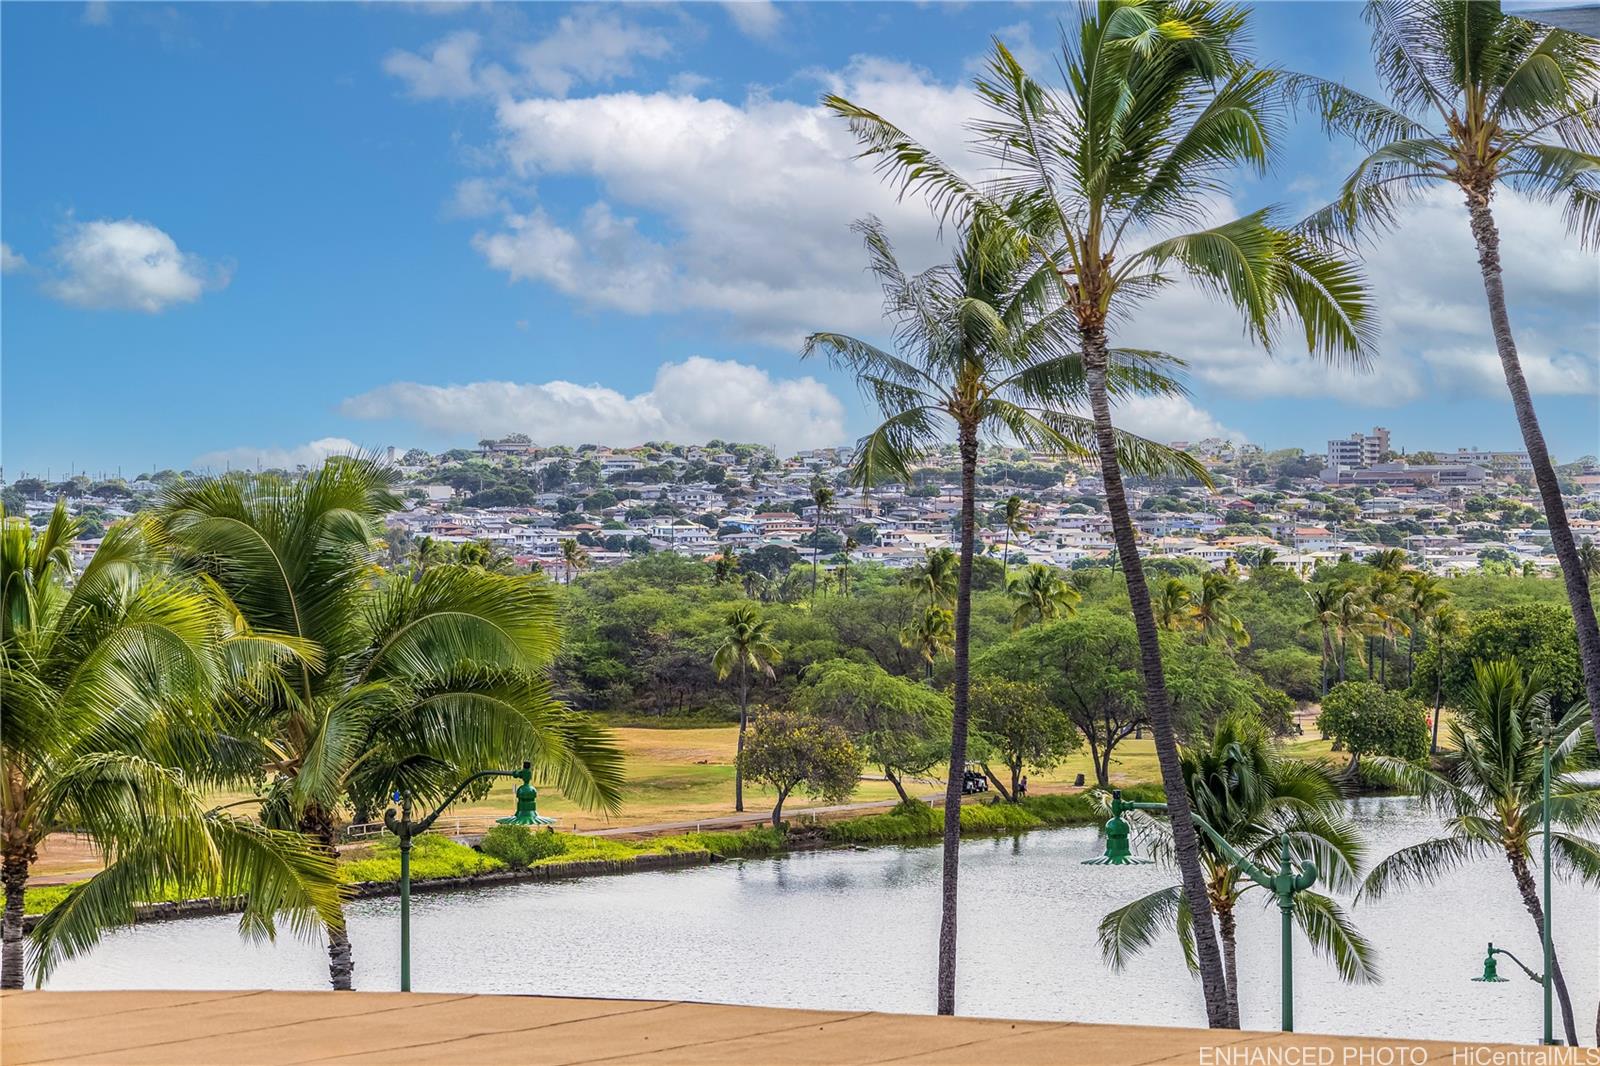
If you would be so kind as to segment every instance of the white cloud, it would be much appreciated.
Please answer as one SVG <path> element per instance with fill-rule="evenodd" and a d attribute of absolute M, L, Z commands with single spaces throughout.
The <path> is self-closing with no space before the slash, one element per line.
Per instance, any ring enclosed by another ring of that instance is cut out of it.
<path fill-rule="evenodd" d="M 399 419 L 427 430 L 475 438 L 517 431 L 529 433 L 541 442 L 575 444 L 589 442 L 630 443 L 653 439 L 699 441 L 716 437 L 772 444 L 784 451 L 845 440 L 843 405 L 826 386 L 810 377 L 776 379 L 756 366 L 696 356 L 661 365 L 650 390 L 631 397 L 609 387 L 552 380 L 543 384 L 491 381 L 442 386 L 405 382 L 392 383 L 343 401 L 341 413 L 360 419 Z"/>
<path fill-rule="evenodd" d="M 107 0 L 90 0 L 85 5 L 80 19 L 84 24 L 99 26 L 109 25 L 111 18 L 110 6 Z"/>
<path fill-rule="evenodd" d="M 147 223 L 126 219 L 74 223 L 52 253 L 61 270 L 58 276 L 46 284 L 46 291 L 63 302 L 90 308 L 137 310 L 154 314 L 173 304 L 196 301 L 206 288 L 225 285 L 228 278 L 193 255 L 182 252 L 167 233 Z"/>
<path fill-rule="evenodd" d="M 714 83 L 712 78 L 690 71 L 681 71 L 671 76 L 668 80 L 668 88 L 674 94 L 691 96 Z"/>
<path fill-rule="evenodd" d="M 0 273 L 12 273 L 26 269 L 28 265 L 27 260 L 20 253 L 16 253 L 8 244 L 0 241 Z"/>
<path fill-rule="evenodd" d="M 869 212 L 882 216 L 898 239 L 905 265 L 917 269 L 941 257 L 927 208 L 913 197 L 901 202 L 856 155 L 857 148 L 844 124 L 819 107 L 757 96 L 738 104 L 680 94 L 615 93 L 572 99 L 532 98 L 502 101 L 497 111 L 503 157 L 513 176 L 531 181 L 554 175 L 594 179 L 600 196 L 573 218 L 559 218 L 546 209 L 507 213 L 497 230 L 480 232 L 473 241 L 491 265 L 516 279 L 542 282 L 595 307 L 637 314 L 685 310 L 726 313 L 742 335 L 789 347 L 814 328 L 880 329 L 879 299 L 851 221 Z M 897 118 L 947 157 L 974 169 L 960 124 L 971 102 L 966 88 L 941 86 L 916 69 L 880 60 L 860 59 L 841 75 L 825 75 L 825 85 Z"/>
<path fill-rule="evenodd" d="M 1118 428 L 1164 443 L 1175 440 L 1199 440 L 1212 437 L 1240 441 L 1246 440 L 1245 435 L 1220 423 L 1211 413 L 1197 406 L 1188 396 L 1129 396 L 1117 402 L 1113 412 L 1113 421 Z"/>
<path fill-rule="evenodd" d="M 603 84 L 635 73 L 635 60 L 661 58 L 673 50 L 670 40 L 662 32 L 608 13 L 582 8 L 560 18 L 550 32 L 538 40 L 515 45 L 504 62 L 486 58 L 487 42 L 476 31 L 460 30 L 435 41 L 424 55 L 397 49 L 383 60 L 383 70 L 405 82 L 408 94 L 419 99 L 464 99 L 480 95 L 494 99 L 516 91 L 531 91 L 563 96 L 579 84 Z"/>
<path fill-rule="evenodd" d="M 502 193 L 502 183 L 494 179 L 476 177 L 462 180 L 456 184 L 452 197 L 446 208 L 446 213 L 452 217 L 465 218 L 479 218 L 510 210 L 509 206 Z"/>
<path fill-rule="evenodd" d="M 341 437 L 326 437 L 291 447 L 262 447 L 242 446 L 205 453 L 194 460 L 193 468 L 198 470 L 245 469 L 294 469 L 298 467 L 315 467 L 331 456 L 356 454 L 362 450 L 356 443 Z"/>
<path fill-rule="evenodd" d="M 383 67 L 386 72 L 406 82 L 409 94 L 420 99 L 459 99 L 476 95 L 480 90 L 475 65 L 481 41 L 479 34 L 469 30 L 460 30 L 436 42 L 426 58 L 400 49 L 385 57 Z"/>
<path fill-rule="evenodd" d="M 783 24 L 783 15 L 774 0 L 726 0 L 723 6 L 740 32 L 748 36 L 763 40 L 770 40 L 776 36 Z"/>

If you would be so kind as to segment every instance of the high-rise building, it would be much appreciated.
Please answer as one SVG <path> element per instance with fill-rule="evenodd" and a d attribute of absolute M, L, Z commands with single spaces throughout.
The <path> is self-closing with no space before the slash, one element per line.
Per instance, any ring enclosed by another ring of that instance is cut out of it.
<path fill-rule="evenodd" d="M 1374 427 L 1372 434 L 1353 433 L 1349 438 L 1328 440 L 1327 465 L 1331 468 L 1341 467 L 1362 468 L 1381 462 L 1384 454 L 1390 450 L 1390 431 L 1384 427 Z"/>

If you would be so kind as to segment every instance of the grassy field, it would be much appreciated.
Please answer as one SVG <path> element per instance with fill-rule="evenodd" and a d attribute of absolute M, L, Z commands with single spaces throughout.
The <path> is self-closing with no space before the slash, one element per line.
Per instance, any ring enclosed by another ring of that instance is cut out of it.
<path fill-rule="evenodd" d="M 582 810 L 552 787 L 540 787 L 540 813 L 557 818 L 560 831 L 588 833 L 603 829 L 701 821 L 733 814 L 733 761 L 737 737 L 735 725 L 684 728 L 620 727 L 613 732 L 626 757 L 627 777 L 621 812 L 613 816 Z M 480 831 L 514 810 L 514 781 L 504 780 L 484 799 L 461 804 L 441 817 L 437 827 L 445 832 Z M 47 841 L 33 875 L 46 881 L 81 879 L 97 869 L 96 857 L 72 838 L 63 836 Z M 1118 747 L 1112 770 L 1113 784 L 1160 780 L 1152 742 L 1147 735 L 1143 740 L 1128 740 Z M 1086 749 L 1050 773 L 1030 775 L 1030 792 L 1036 795 L 1068 789 L 1079 772 L 1092 784 L 1094 779 Z M 870 769 L 852 797 L 852 802 L 890 804 L 898 798 L 888 782 L 872 779 Z M 1298 757 L 1343 760 L 1344 756 L 1330 755 L 1328 742 L 1317 740 L 1309 725 L 1307 736 L 1285 742 L 1285 749 Z M 769 811 L 774 799 L 769 791 L 747 783 L 746 810 L 755 816 Z M 943 790 L 942 776 L 907 783 L 912 795 L 931 795 Z M 798 794 L 787 803 L 786 814 L 798 814 L 810 802 Z M 241 794 L 216 797 L 219 804 L 247 798 Z M 250 811 L 247 805 L 233 808 L 238 814 Z"/>

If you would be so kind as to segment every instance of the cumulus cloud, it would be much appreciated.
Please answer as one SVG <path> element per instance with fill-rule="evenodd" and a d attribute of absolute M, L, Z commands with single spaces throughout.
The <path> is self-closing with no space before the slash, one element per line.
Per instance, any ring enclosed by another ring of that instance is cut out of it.
<path fill-rule="evenodd" d="M 182 252 L 170 236 L 152 224 L 126 219 L 73 223 L 52 253 L 60 272 L 45 285 L 46 291 L 63 302 L 87 308 L 134 310 L 155 314 L 172 304 L 196 301 L 207 288 L 226 284 L 227 276 L 193 255 Z"/>
<path fill-rule="evenodd" d="M 810 377 L 776 379 L 757 366 L 696 356 L 661 365 L 650 390 L 631 396 L 598 384 L 584 385 L 559 380 L 543 383 L 485 381 L 441 386 L 407 382 L 389 384 L 344 400 L 340 412 L 353 418 L 404 420 L 429 431 L 478 437 L 522 431 L 542 442 L 574 444 L 599 441 L 620 444 L 655 439 L 698 441 L 716 437 L 774 444 L 781 452 L 845 440 L 843 405 L 826 386 Z"/>
<path fill-rule="evenodd" d="M 783 16 L 776 3 L 771 0 L 726 0 L 724 7 L 737 28 L 745 35 L 762 40 L 770 40 L 776 36 L 783 24 Z"/>
<path fill-rule="evenodd" d="M 511 174 L 524 181 L 573 176 L 595 179 L 601 196 L 571 217 L 556 217 L 543 207 L 505 213 L 498 228 L 478 232 L 473 242 L 490 264 L 514 279 L 545 283 L 591 306 L 637 314 L 685 310 L 724 313 L 742 336 L 787 346 L 818 326 L 854 330 L 878 329 L 880 301 L 851 221 L 869 212 L 879 214 L 899 240 L 905 265 L 919 268 L 942 256 L 925 206 L 909 198 L 903 202 L 855 157 L 857 149 L 844 125 L 816 106 L 754 96 L 739 104 L 679 93 L 613 93 L 573 99 L 503 99 L 497 109 L 501 154 Z M 949 158 L 978 169 L 968 154 L 960 122 L 970 104 L 966 89 L 933 83 L 924 73 L 904 65 L 863 58 L 841 75 L 822 75 L 825 86 L 897 117 Z M 714 176 L 716 196 L 707 196 L 707 176 Z M 641 225 L 646 214 L 666 225 Z"/>
<path fill-rule="evenodd" d="M 199 456 L 193 461 L 193 468 L 198 470 L 245 469 L 289 469 L 317 466 L 331 456 L 356 454 L 362 449 L 354 442 L 342 437 L 325 437 L 296 446 L 284 447 L 264 447 L 242 446 L 209 452 Z"/>
<path fill-rule="evenodd" d="M 421 54 L 403 50 L 392 51 L 383 61 L 385 71 L 405 82 L 408 94 L 418 99 L 463 99 L 479 95 L 494 97 L 513 92 L 536 92 L 564 96 L 579 84 L 604 83 L 634 74 L 637 60 L 661 58 L 672 50 L 671 41 L 660 31 L 610 13 L 584 8 L 561 17 L 550 32 L 538 39 L 516 45 L 504 62 L 488 58 L 485 39 L 475 31 L 461 30 L 441 38 Z"/>
<path fill-rule="evenodd" d="M 13 273 L 27 268 L 27 260 L 20 253 L 16 253 L 8 244 L 0 241 L 0 273 Z"/>
<path fill-rule="evenodd" d="M 1112 419 L 1118 428 L 1164 443 L 1176 440 L 1194 441 L 1209 438 L 1218 438 L 1241 441 L 1246 439 L 1244 434 L 1222 424 L 1209 412 L 1197 406 L 1188 396 L 1129 396 L 1116 403 Z"/>

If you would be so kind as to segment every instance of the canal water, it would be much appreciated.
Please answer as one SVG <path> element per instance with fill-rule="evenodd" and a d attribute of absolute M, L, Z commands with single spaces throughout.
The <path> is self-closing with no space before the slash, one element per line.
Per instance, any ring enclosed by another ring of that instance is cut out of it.
<path fill-rule="evenodd" d="M 932 1012 L 940 854 L 936 847 L 813 852 L 666 872 L 423 895 L 413 901 L 413 982 L 415 990 L 680 999 L 777 1006 Z M 1094 929 L 1105 912 L 1176 878 L 1157 865 L 1117 868 L 1080 864 L 1100 849 L 1094 829 L 1064 829 L 962 843 L 958 1011 L 968 1015 L 1192 1026 L 1205 1024 L 1199 985 L 1185 972 L 1175 938 L 1161 940 L 1120 974 L 1101 962 Z M 1503 859 L 1455 871 L 1433 886 L 1358 904 L 1353 916 L 1380 952 L 1381 984 L 1349 986 L 1296 939 L 1296 1028 L 1309 1032 L 1532 1042 L 1540 1035 L 1540 988 L 1502 961 L 1503 984 L 1477 984 L 1486 940 L 1510 948 L 1536 969 L 1541 949 Z M 234 918 L 216 917 L 146 925 L 112 934 L 88 956 L 63 964 L 50 988 L 325 988 L 322 946 L 283 935 L 275 945 L 252 946 L 239 939 Z M 1557 941 L 1584 1042 L 1593 1040 L 1600 976 L 1600 893 L 1574 882 L 1556 885 Z M 1255 889 L 1240 918 L 1241 1010 L 1246 1028 L 1273 1029 L 1279 1022 L 1278 914 Z M 348 911 L 359 989 L 395 989 L 398 978 L 397 899 L 353 903 Z M 1434 834 L 1438 822 L 1405 797 L 1353 801 L 1375 858 Z"/>

